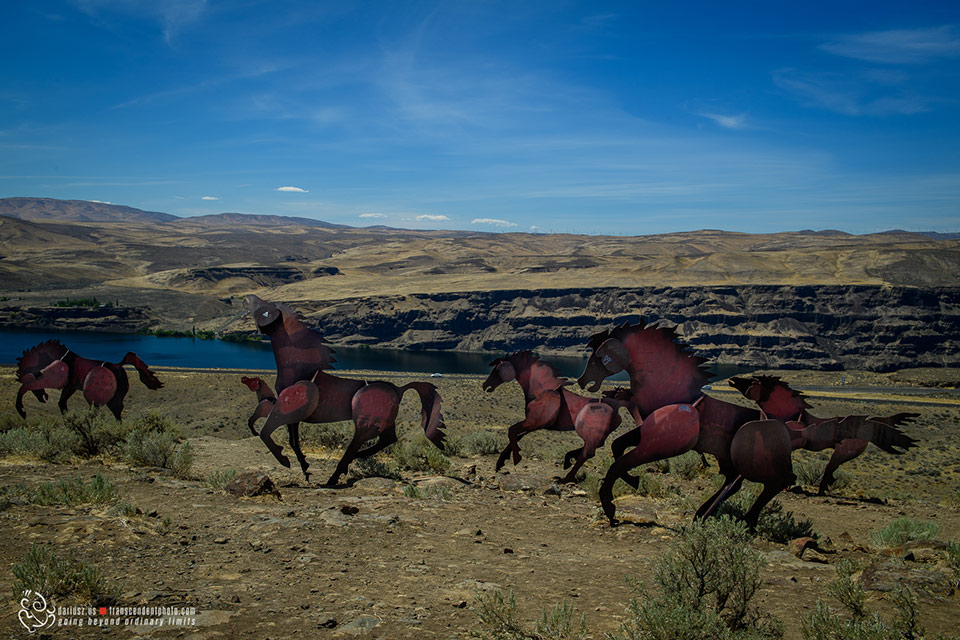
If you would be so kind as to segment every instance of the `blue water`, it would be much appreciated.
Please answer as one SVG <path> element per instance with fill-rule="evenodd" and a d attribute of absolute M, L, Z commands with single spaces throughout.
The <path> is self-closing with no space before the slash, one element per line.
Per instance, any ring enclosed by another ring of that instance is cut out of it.
<path fill-rule="evenodd" d="M 129 351 L 134 351 L 150 366 L 167 366 L 192 368 L 275 369 L 275 363 L 269 343 L 233 343 L 224 341 L 128 334 L 70 331 L 0 329 L 0 364 L 14 364 L 23 351 L 49 339 L 57 339 L 76 353 L 89 358 L 117 362 Z M 331 345 L 335 351 L 336 369 L 363 369 L 450 374 L 489 374 L 489 361 L 501 354 L 467 353 L 447 351 L 414 351 L 352 348 Z M 565 376 L 575 378 L 582 373 L 586 358 L 558 357 L 545 357 Z"/>

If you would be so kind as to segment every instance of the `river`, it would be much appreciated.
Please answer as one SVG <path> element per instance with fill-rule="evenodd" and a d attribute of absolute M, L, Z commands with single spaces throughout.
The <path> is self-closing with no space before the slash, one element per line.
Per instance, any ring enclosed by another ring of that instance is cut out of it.
<path fill-rule="evenodd" d="M 240 343 L 179 337 L 160 337 L 149 335 L 73 331 L 0 329 L 0 364 L 13 365 L 23 351 L 49 339 L 57 339 L 73 351 L 86 357 L 115 362 L 121 360 L 126 352 L 134 351 L 149 365 L 193 368 L 274 369 L 275 363 L 269 342 L 255 343 Z M 336 369 L 360 369 L 449 374 L 488 374 L 490 361 L 501 354 L 442 351 L 419 351 L 372 349 L 331 345 L 335 352 Z M 555 365 L 564 376 L 573 378 L 582 374 L 585 358 L 552 356 L 544 358 Z"/>

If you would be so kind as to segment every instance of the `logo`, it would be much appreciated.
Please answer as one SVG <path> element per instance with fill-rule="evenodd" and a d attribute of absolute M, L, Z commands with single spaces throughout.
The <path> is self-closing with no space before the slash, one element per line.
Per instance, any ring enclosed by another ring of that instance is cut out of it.
<path fill-rule="evenodd" d="M 52 602 L 48 603 L 45 597 L 38 592 L 27 590 L 20 601 L 20 609 L 18 617 L 22 625 L 31 633 L 49 626 L 52 627 L 56 619 L 55 608 Z"/>

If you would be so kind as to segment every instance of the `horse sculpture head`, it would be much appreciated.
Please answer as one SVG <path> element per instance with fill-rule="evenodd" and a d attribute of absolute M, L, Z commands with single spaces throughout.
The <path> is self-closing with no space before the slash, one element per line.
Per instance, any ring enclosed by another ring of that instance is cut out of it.
<path fill-rule="evenodd" d="M 590 339 L 588 345 L 593 351 L 588 360 L 583 373 L 577 381 L 581 388 L 587 388 L 592 392 L 598 391 L 604 379 L 626 369 L 630 362 L 630 356 L 625 346 L 619 337 L 613 337 L 614 331 L 607 330 L 594 335 Z M 620 329 L 629 326 L 625 324 Z"/>
<path fill-rule="evenodd" d="M 482 388 L 487 392 L 492 392 L 502 384 L 508 383 L 516 379 L 516 371 L 514 365 L 506 358 L 498 358 L 489 363 L 493 369 L 483 384 Z"/>
<path fill-rule="evenodd" d="M 768 415 L 784 420 L 797 419 L 804 411 L 810 407 L 803 394 L 793 389 L 784 381 L 776 376 L 759 375 L 747 377 L 734 377 L 729 380 L 729 384 L 739 391 L 744 397 L 754 402 Z"/>
<path fill-rule="evenodd" d="M 280 307 L 274 303 L 266 301 L 253 294 L 246 295 L 245 304 L 247 310 L 253 317 L 257 327 L 261 332 L 268 333 L 267 328 L 282 317 L 282 312 Z"/>

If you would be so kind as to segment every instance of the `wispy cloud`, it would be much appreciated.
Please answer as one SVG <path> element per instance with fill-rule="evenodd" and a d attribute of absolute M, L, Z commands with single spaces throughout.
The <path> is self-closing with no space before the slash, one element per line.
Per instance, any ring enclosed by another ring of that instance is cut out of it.
<path fill-rule="evenodd" d="M 108 201 L 94 200 L 89 200 L 89 202 L 97 203 L 101 204 L 105 204 L 109 205 L 114 203 Z"/>
<path fill-rule="evenodd" d="M 202 200 L 211 201 L 215 201 L 220 199 L 219 197 L 211 196 L 202 196 L 201 198 Z"/>
<path fill-rule="evenodd" d="M 448 216 L 444 215 L 426 214 L 416 216 L 415 220 L 422 222 L 427 221 L 431 222 L 444 221 L 449 221 L 450 219 Z"/>
<path fill-rule="evenodd" d="M 511 227 L 516 227 L 517 224 L 506 220 L 493 218 L 476 218 L 471 221 L 471 224 L 480 225 L 489 225 L 506 228 Z"/>
<path fill-rule="evenodd" d="M 698 115 L 710 119 L 720 126 L 726 128 L 736 130 L 740 130 L 748 128 L 746 114 L 726 115 L 715 113 L 709 113 L 705 112 Z"/>
<path fill-rule="evenodd" d="M 198 22 L 206 9 L 207 0 L 165 0 L 161 2 L 141 2 L 137 0 L 74 0 L 77 7 L 86 14 L 100 21 L 108 21 L 113 13 L 144 17 L 160 24 L 165 42 L 170 44 L 172 40 L 181 30 Z"/>
<path fill-rule="evenodd" d="M 305 189 L 299 187 L 293 186 L 282 186 L 275 189 L 276 191 L 283 192 L 309 193 L 309 191 Z"/>
<path fill-rule="evenodd" d="M 847 35 L 830 42 L 820 45 L 820 49 L 836 55 L 882 64 L 913 64 L 929 62 L 941 58 L 960 56 L 960 41 L 953 26 L 942 26 L 937 28 L 881 31 Z"/>
<path fill-rule="evenodd" d="M 880 95 L 881 84 L 868 74 L 855 76 L 832 73 L 805 73 L 790 69 L 777 71 L 774 75 L 774 82 L 780 87 L 798 96 L 809 106 L 815 106 L 851 116 L 875 116 L 910 115 L 930 111 L 934 99 L 918 95 L 912 95 L 900 90 L 897 95 Z M 886 86 L 885 91 L 891 90 Z"/>
<path fill-rule="evenodd" d="M 363 213 L 358 216 L 359 218 L 366 219 L 384 219 L 388 217 L 387 215 L 380 213 Z"/>

